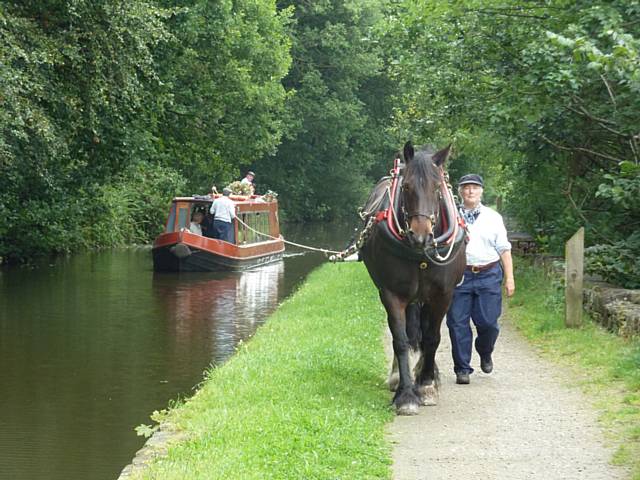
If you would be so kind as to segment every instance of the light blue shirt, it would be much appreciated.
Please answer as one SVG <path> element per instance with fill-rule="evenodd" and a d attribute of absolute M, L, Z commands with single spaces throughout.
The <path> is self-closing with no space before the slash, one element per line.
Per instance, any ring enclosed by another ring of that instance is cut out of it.
<path fill-rule="evenodd" d="M 235 212 L 235 205 L 233 201 L 227 196 L 221 196 L 214 201 L 211 206 L 210 211 L 211 214 L 214 215 L 214 220 L 224 221 L 230 223 L 236 217 Z"/>
<path fill-rule="evenodd" d="M 473 223 L 468 225 L 469 239 L 466 249 L 467 265 L 485 265 L 500 260 L 500 256 L 504 251 L 511 250 L 511 245 L 507 237 L 507 232 L 501 215 L 497 212 L 481 204 L 480 209 L 480 213 Z"/>

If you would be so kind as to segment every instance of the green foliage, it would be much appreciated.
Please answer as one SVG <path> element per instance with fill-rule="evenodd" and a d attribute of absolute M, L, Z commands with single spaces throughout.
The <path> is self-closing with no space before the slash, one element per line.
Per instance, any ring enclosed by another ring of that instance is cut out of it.
<path fill-rule="evenodd" d="M 168 13 L 148 2 L 127 2 L 116 0 L 99 3 L 77 0 L 73 2 L 39 2 L 31 1 L 7 3 L 0 11 L 0 207 L 6 214 L 0 221 L 0 255 L 11 260 L 28 258 L 35 254 L 71 250 L 90 243 L 84 236 L 83 222 L 98 192 L 95 185 L 107 185 L 131 164 L 149 159 L 152 155 L 154 116 L 140 114 L 165 101 L 154 67 L 153 49 L 170 37 L 162 22 Z"/>
<path fill-rule="evenodd" d="M 247 166 L 258 171 L 259 190 L 279 190 L 284 212 L 290 220 L 324 219 L 353 214 L 374 182 L 388 171 L 394 153 L 406 140 L 443 146 L 454 141 L 454 154 L 450 167 L 452 181 L 471 170 L 486 177 L 485 202 L 502 197 L 509 213 L 556 254 L 579 226 L 584 226 L 594 269 L 629 286 L 637 274 L 638 243 L 633 235 L 639 224 L 640 25 L 638 3 L 624 0 L 531 3 L 506 0 L 446 2 L 361 0 L 308 2 L 289 0 L 171 0 L 41 1 L 5 2 L 0 9 L 0 257 L 19 260 L 37 252 L 68 251 L 83 246 L 103 246 L 150 239 L 149 215 L 133 212 L 137 167 L 196 192 L 232 182 Z M 118 216 L 144 222 L 141 230 L 115 221 Z M 76 220 L 89 213 L 103 230 Z"/>
<path fill-rule="evenodd" d="M 640 252 L 640 230 L 624 239 L 610 244 L 600 244 L 592 246 L 586 249 L 586 261 L 585 266 L 586 270 L 592 273 L 601 275 L 604 279 L 612 283 L 620 285 L 624 285 L 628 288 L 640 288 L 640 258 L 637 253 Z"/>
<path fill-rule="evenodd" d="M 613 242 L 597 244 L 586 250 L 587 258 L 586 267 L 589 272 L 600 274 L 608 281 L 632 288 L 640 288 L 640 166 L 630 162 L 621 162 L 619 175 L 609 174 L 604 175 L 604 183 L 600 184 L 595 196 L 604 200 L 616 214 L 611 215 L 606 225 L 606 233 Z"/>
<path fill-rule="evenodd" d="M 291 61 L 289 52 L 290 42 L 286 28 L 289 21 L 290 10 L 276 11 L 275 0 L 246 1 L 166 0 L 167 5 L 179 8 L 169 24 L 175 40 L 161 50 L 161 77 L 166 84 L 171 86 L 171 103 L 165 110 L 158 134 L 162 141 L 159 153 L 166 164 L 177 167 L 193 187 L 207 192 L 212 184 L 227 184 L 237 175 L 239 169 L 253 163 L 263 156 L 274 153 L 286 126 L 283 120 L 285 102 L 287 95 L 281 81 L 288 71 Z"/>
<path fill-rule="evenodd" d="M 97 187 L 96 199 L 88 198 L 86 212 L 81 221 L 82 234 L 87 246 L 109 247 L 108 246 L 145 243 L 162 231 L 171 199 L 185 189 L 186 182 L 178 173 L 170 169 L 146 164 L 138 164 L 127 169 L 111 183 Z"/>
<path fill-rule="evenodd" d="M 287 120 L 290 130 L 275 156 L 266 158 L 261 162 L 260 181 L 283 194 L 280 201 L 290 220 L 325 219 L 343 215 L 353 216 L 378 174 L 389 167 L 393 150 L 384 134 L 384 123 L 391 110 L 387 98 L 392 86 L 384 74 L 382 50 L 376 39 L 375 27 L 382 17 L 384 2 L 365 0 L 302 2 L 288 0 L 278 2 L 281 8 L 295 7 L 291 29 L 293 65 L 283 84 L 296 94 L 288 101 Z"/>
<path fill-rule="evenodd" d="M 389 56 L 390 76 L 399 82 L 394 129 L 437 143 L 449 139 L 478 139 L 473 149 L 468 142 L 460 142 L 459 169 L 479 165 L 473 169 L 485 174 L 488 186 L 496 184 L 500 193 L 507 196 L 507 206 L 523 226 L 547 241 L 548 248 L 559 254 L 563 244 L 579 226 L 585 226 L 587 245 L 600 245 L 609 251 L 622 245 L 631 256 L 640 256 L 629 229 L 637 229 L 638 203 L 633 197 L 639 172 L 630 177 L 623 175 L 624 166 L 640 164 L 637 126 L 640 122 L 640 23 L 633 21 L 640 13 L 638 2 L 616 1 L 595 1 L 530 3 L 507 1 L 424 2 L 419 0 L 406 0 L 395 3 L 395 14 L 388 17 L 383 30 Z M 482 138 L 494 139 L 515 154 L 504 154 Z M 619 281 L 628 282 L 636 270 L 627 266 L 625 275 L 618 275 Z M 494 168 L 484 167 L 493 160 Z"/>
<path fill-rule="evenodd" d="M 193 191 L 208 191 L 212 183 L 229 182 L 241 167 L 274 150 L 285 128 L 281 119 L 286 93 L 280 82 L 290 66 L 287 11 L 277 12 L 274 0 L 209 2 L 202 1 L 109 0 L 97 3 L 86 0 L 62 1 L 3 2 L 0 13 L 0 258 L 22 261 L 38 253 L 69 251 L 85 246 L 90 247 L 148 241 L 163 225 L 166 205 L 175 193 L 184 193 L 185 178 Z"/>

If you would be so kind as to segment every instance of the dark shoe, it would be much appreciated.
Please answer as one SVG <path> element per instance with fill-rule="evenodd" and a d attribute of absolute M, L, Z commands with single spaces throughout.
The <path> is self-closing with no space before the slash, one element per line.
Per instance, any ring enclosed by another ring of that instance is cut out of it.
<path fill-rule="evenodd" d="M 456 383 L 459 384 L 469 384 L 470 382 L 470 377 L 469 373 L 456 373 Z"/>
<path fill-rule="evenodd" d="M 484 373 L 489 374 L 492 372 L 493 368 L 493 364 L 492 359 L 490 354 L 483 357 L 481 357 L 481 361 L 480 363 L 481 369 Z"/>

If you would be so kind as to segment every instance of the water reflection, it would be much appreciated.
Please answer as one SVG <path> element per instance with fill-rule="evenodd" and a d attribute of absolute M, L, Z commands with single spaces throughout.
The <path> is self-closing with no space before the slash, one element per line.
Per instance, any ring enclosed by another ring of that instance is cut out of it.
<path fill-rule="evenodd" d="M 175 275 L 156 273 L 153 278 L 153 294 L 162 305 L 166 312 L 168 332 L 174 340 L 176 354 L 188 356 L 195 345 L 205 340 L 213 363 L 219 363 L 227 359 L 235 350 L 236 344 L 252 335 L 259 323 L 277 306 L 284 279 L 284 261 L 278 262 L 245 272 L 209 273 L 198 273 L 180 276 L 178 282 Z"/>

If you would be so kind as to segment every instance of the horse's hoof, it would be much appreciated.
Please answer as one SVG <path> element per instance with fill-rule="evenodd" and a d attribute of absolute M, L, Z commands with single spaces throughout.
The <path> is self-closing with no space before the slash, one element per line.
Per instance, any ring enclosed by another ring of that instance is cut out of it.
<path fill-rule="evenodd" d="M 397 415 L 408 416 L 417 415 L 419 412 L 419 405 L 414 403 L 408 403 L 410 404 L 405 404 L 400 406 L 396 405 L 396 413 Z"/>
<path fill-rule="evenodd" d="M 423 406 L 436 406 L 438 401 L 438 392 L 434 385 L 426 385 L 425 386 L 421 386 L 418 390 L 421 400 Z"/>
<path fill-rule="evenodd" d="M 418 414 L 418 411 L 421 404 L 421 400 L 417 394 L 413 386 L 397 390 L 393 400 L 397 415 L 414 415 Z"/>
<path fill-rule="evenodd" d="M 399 384 L 399 375 L 398 373 L 394 373 L 389 375 L 387 382 L 390 391 L 396 391 Z"/>

